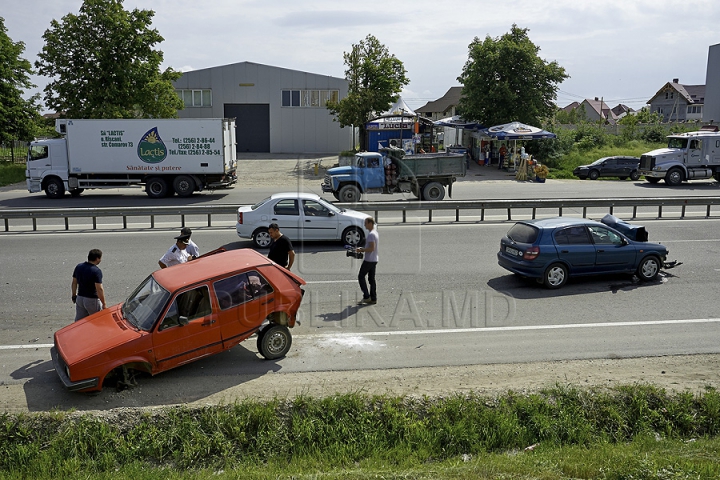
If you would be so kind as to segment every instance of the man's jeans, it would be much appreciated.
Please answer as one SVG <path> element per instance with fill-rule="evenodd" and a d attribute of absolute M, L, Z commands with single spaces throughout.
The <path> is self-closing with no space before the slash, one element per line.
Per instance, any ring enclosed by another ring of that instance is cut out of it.
<path fill-rule="evenodd" d="M 94 298 L 79 296 L 77 296 L 75 304 L 76 306 L 76 312 L 75 321 L 77 321 L 101 310 L 102 305 L 100 300 L 98 298 Z"/>
<path fill-rule="evenodd" d="M 358 274 L 358 279 L 363 295 L 364 299 L 370 298 L 372 300 L 377 300 L 375 276 L 376 268 L 378 262 L 373 262 L 363 261 Z M 370 286 L 370 290 L 369 293 L 365 278 L 367 274 L 367 280 Z"/>

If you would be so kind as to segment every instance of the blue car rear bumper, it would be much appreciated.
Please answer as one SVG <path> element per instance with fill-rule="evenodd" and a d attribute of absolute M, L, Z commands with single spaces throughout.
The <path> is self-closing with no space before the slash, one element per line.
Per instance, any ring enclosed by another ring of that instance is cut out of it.
<path fill-rule="evenodd" d="M 519 261 L 512 259 L 498 251 L 497 256 L 499 265 L 504 268 L 516 274 L 531 278 L 542 278 L 544 274 L 544 265 L 533 261 Z"/>

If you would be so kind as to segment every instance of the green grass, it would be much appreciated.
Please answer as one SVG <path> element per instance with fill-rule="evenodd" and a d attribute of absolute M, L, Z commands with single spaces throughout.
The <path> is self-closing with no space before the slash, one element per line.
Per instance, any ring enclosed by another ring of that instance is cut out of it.
<path fill-rule="evenodd" d="M 59 412 L 0 416 L 0 478 L 365 478 L 534 478 L 663 479 L 720 477 L 720 393 L 711 388 L 700 394 L 670 393 L 650 385 L 634 385 L 608 390 L 559 387 L 524 396 L 511 392 L 494 398 L 471 394 L 434 398 L 393 397 L 353 394 L 262 402 L 251 400 L 223 406 L 121 412 L 106 418 L 85 414 Z"/>
<path fill-rule="evenodd" d="M 572 173 L 575 168 L 580 165 L 587 165 L 603 157 L 619 155 L 623 155 L 640 157 L 643 154 L 658 148 L 662 148 L 665 144 L 650 143 L 638 140 L 634 140 L 625 143 L 621 146 L 611 146 L 611 145 L 585 150 L 574 149 L 561 157 L 558 168 L 551 168 L 548 178 L 563 179 L 578 179 Z"/>
<path fill-rule="evenodd" d="M 0 162 L 0 186 L 5 186 L 25 181 L 25 164 L 14 164 L 10 162 Z"/>

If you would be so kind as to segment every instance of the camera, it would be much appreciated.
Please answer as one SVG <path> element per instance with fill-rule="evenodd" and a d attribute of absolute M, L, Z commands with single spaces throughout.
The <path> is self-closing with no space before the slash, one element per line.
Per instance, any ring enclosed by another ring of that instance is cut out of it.
<path fill-rule="evenodd" d="M 357 259 L 363 259 L 363 254 L 362 252 L 358 252 L 356 247 L 353 247 L 349 245 L 348 245 L 344 248 L 346 248 L 346 255 L 347 257 L 351 257 Z"/>

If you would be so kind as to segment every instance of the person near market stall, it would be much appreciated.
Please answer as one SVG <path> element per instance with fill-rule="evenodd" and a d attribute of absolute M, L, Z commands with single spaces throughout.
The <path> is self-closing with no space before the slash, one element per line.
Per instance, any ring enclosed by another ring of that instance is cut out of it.
<path fill-rule="evenodd" d="M 502 169 L 506 155 L 507 155 L 507 149 L 505 145 L 506 144 L 502 144 L 499 150 L 499 164 L 498 169 Z"/>

